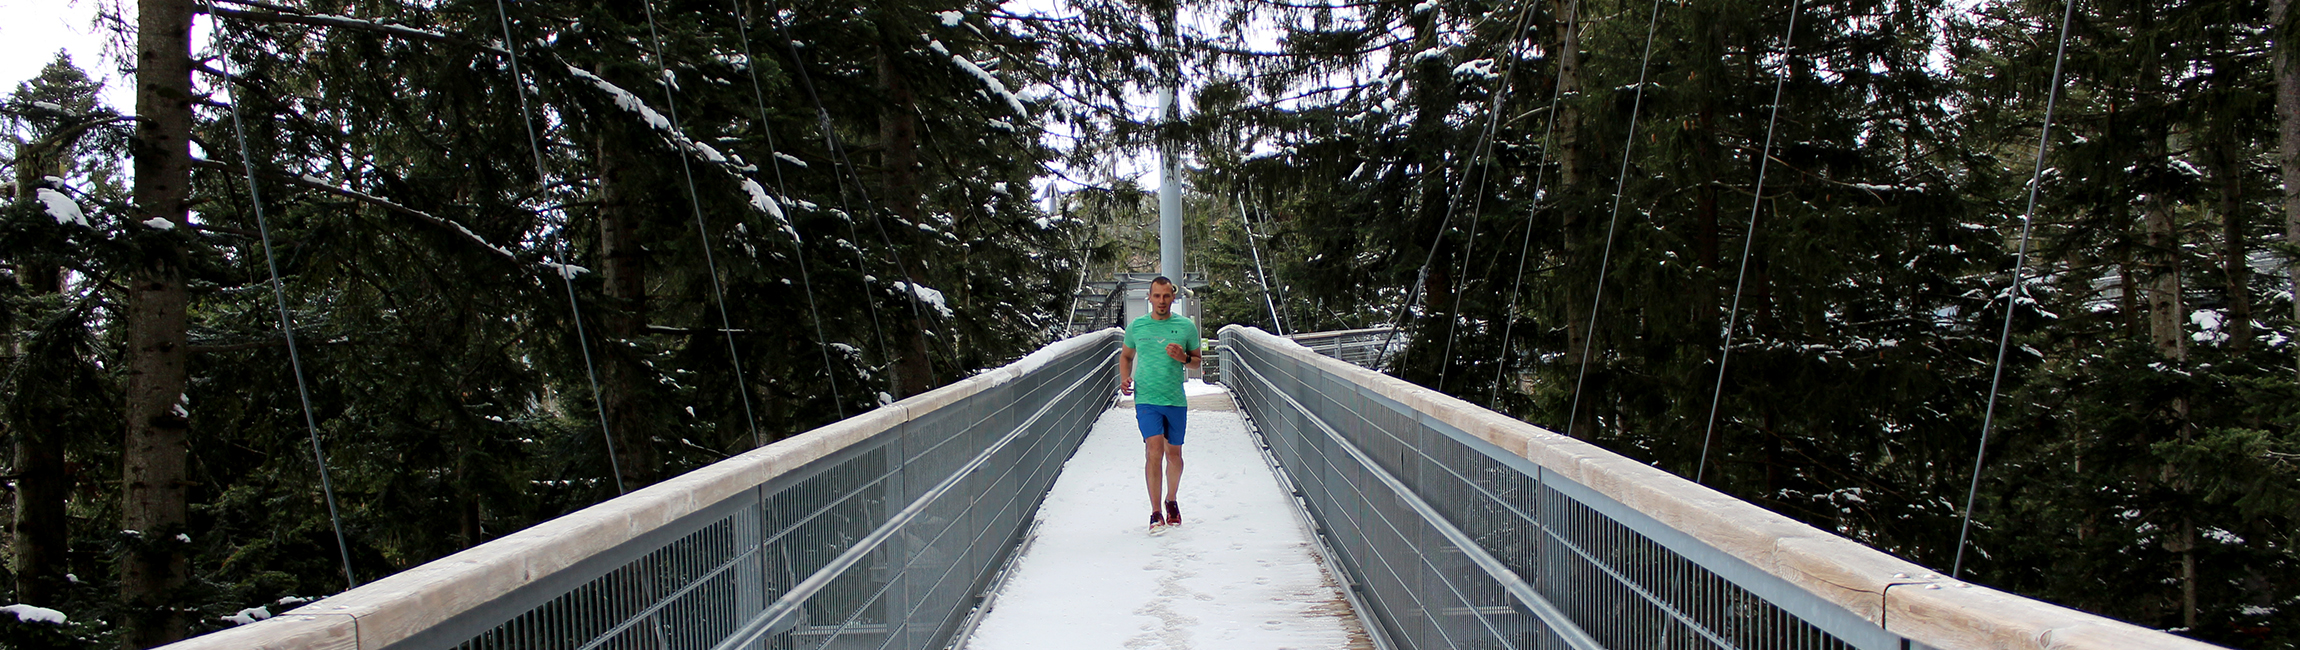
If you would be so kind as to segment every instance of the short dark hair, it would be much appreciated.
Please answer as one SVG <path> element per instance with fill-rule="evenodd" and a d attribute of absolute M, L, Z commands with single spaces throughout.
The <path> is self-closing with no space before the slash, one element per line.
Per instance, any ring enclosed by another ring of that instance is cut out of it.
<path fill-rule="evenodd" d="M 1176 284 L 1171 280 L 1164 276 L 1158 276 L 1151 280 L 1151 285 L 1165 284 L 1173 287 Z"/>

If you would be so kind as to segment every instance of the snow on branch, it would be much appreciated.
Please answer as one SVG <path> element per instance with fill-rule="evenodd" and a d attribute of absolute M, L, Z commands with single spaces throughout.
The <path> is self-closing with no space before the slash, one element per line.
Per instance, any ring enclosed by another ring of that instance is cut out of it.
<path fill-rule="evenodd" d="M 46 213 L 56 220 L 58 224 L 74 224 L 87 227 L 90 223 L 81 207 L 69 196 L 52 188 L 40 187 L 35 190 L 38 200 L 43 203 Z"/>
<path fill-rule="evenodd" d="M 265 179 L 322 191 L 380 207 L 392 212 L 399 213 L 450 231 L 471 242 L 509 261 L 524 264 L 513 252 L 507 249 L 494 245 L 462 225 L 426 212 L 407 207 L 377 196 L 349 188 L 340 187 L 311 176 L 291 176 L 283 174 L 259 173 Z M 193 164 L 199 167 L 233 173 L 243 172 L 237 166 L 210 160 L 194 159 Z"/>
<path fill-rule="evenodd" d="M 218 17 L 242 19 L 257 22 L 296 24 L 319 27 L 341 27 L 380 32 L 399 37 L 425 41 L 461 44 L 480 48 L 497 54 L 508 55 L 508 51 L 492 45 L 477 43 L 441 32 L 431 31 L 340 15 L 302 12 L 286 6 L 267 3 L 226 0 L 219 0 L 244 6 L 261 7 L 267 11 L 251 11 L 240 9 L 231 9 L 210 5 L 206 12 Z"/>
<path fill-rule="evenodd" d="M 1031 117 L 1021 100 L 1006 88 L 1004 84 L 996 77 L 965 57 L 954 54 L 935 38 L 927 37 L 929 47 L 938 54 L 949 57 L 955 64 L 984 83 L 992 93 L 1003 99 L 1016 115 L 1026 118 Z"/>
<path fill-rule="evenodd" d="M 652 129 L 660 134 L 675 147 L 706 163 L 717 167 L 739 180 L 751 207 L 773 218 L 781 229 L 795 241 L 798 233 L 780 208 L 775 197 L 769 196 L 758 183 L 746 175 L 758 171 L 758 167 L 729 157 L 715 148 L 689 137 L 666 117 L 632 93 L 592 73 L 571 65 L 567 68 L 574 76 L 611 96 L 618 107 L 637 115 Z"/>
<path fill-rule="evenodd" d="M 899 281 L 894 283 L 895 288 L 909 292 L 913 298 L 930 307 L 944 319 L 950 319 L 955 315 L 948 305 L 943 293 L 935 289 L 906 282 Z"/>

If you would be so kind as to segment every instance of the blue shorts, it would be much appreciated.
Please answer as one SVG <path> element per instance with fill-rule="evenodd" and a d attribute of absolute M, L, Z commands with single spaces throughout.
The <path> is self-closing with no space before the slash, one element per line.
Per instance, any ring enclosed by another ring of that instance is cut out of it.
<path fill-rule="evenodd" d="M 1159 435 L 1165 435 L 1167 443 L 1173 445 L 1180 445 L 1184 444 L 1187 407 L 1177 406 L 1137 404 L 1135 408 L 1139 427 L 1144 439 Z"/>

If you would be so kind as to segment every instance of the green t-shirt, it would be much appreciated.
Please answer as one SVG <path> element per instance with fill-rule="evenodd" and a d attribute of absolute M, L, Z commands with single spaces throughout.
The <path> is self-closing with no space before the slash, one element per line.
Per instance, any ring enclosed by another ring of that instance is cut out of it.
<path fill-rule="evenodd" d="M 1134 362 L 1135 399 L 1137 404 L 1188 406 L 1183 389 L 1185 370 L 1183 364 L 1166 354 L 1167 343 L 1180 343 L 1186 351 L 1200 350 L 1202 337 L 1196 323 L 1176 313 L 1164 321 L 1147 314 L 1136 319 L 1126 330 L 1124 346 L 1136 351 Z"/>

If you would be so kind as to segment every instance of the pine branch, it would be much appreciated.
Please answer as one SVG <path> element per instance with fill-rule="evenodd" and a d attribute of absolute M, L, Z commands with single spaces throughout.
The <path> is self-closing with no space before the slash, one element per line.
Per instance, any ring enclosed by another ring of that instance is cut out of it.
<path fill-rule="evenodd" d="M 241 342 L 237 343 L 207 345 L 187 344 L 184 349 L 190 353 L 215 353 L 284 347 L 288 344 L 284 338 Z M 309 346 L 342 344 L 349 342 L 348 336 L 339 338 L 320 340 L 299 340 L 299 344 Z"/>
<path fill-rule="evenodd" d="M 689 336 L 735 334 L 752 334 L 752 330 L 737 329 L 701 328 L 684 328 L 661 325 L 650 324 L 646 326 L 646 330 L 651 333 Z"/>
<path fill-rule="evenodd" d="M 408 216 L 448 231 L 487 250 L 504 259 L 523 266 L 529 265 L 510 251 L 492 244 L 461 225 L 440 217 L 395 203 L 386 199 L 352 189 L 339 187 L 306 177 L 275 173 L 257 172 L 259 178 L 325 192 L 382 208 L 388 211 Z M 238 166 L 205 159 L 195 159 L 192 164 L 196 167 L 245 176 L 244 170 Z"/>
<path fill-rule="evenodd" d="M 301 12 L 287 6 L 244 0 L 214 0 L 238 5 L 263 8 L 267 11 L 251 11 L 218 7 L 210 3 L 204 12 L 218 17 L 240 19 L 255 22 L 282 24 L 296 24 L 318 27 L 347 28 L 378 32 L 410 39 L 467 46 L 508 57 L 508 52 L 501 48 L 446 34 L 338 15 Z"/>

